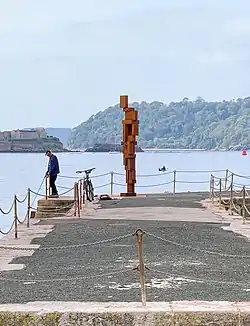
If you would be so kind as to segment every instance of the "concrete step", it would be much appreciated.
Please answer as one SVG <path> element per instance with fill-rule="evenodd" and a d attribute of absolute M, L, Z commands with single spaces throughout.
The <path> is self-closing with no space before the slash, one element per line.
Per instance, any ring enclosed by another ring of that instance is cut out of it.
<path fill-rule="evenodd" d="M 62 212 L 58 213 L 54 213 L 56 212 L 51 213 L 45 212 L 36 212 L 35 218 L 37 219 L 48 218 L 62 217 L 69 216 L 65 214 L 69 212 L 61 213 Z"/>
<path fill-rule="evenodd" d="M 63 197 L 55 198 L 49 198 L 46 200 L 45 198 L 38 200 L 38 206 L 42 206 L 53 207 L 58 206 L 62 207 L 63 206 L 67 206 L 69 204 L 74 202 L 74 198 L 73 197 L 65 196 L 61 196 Z"/>
<path fill-rule="evenodd" d="M 49 198 L 46 200 L 45 198 L 43 199 L 38 200 L 37 212 L 36 213 L 35 218 L 50 218 L 64 215 L 71 210 L 74 205 L 74 197 L 63 196 L 62 197 L 56 198 Z"/>
<path fill-rule="evenodd" d="M 54 212 L 63 211 L 61 212 L 68 211 L 70 209 L 71 209 L 74 204 L 75 203 L 69 203 L 65 206 L 52 206 L 54 207 L 50 206 L 49 207 L 47 206 L 38 206 L 37 211 L 46 212 L 51 212 L 56 211 Z"/>

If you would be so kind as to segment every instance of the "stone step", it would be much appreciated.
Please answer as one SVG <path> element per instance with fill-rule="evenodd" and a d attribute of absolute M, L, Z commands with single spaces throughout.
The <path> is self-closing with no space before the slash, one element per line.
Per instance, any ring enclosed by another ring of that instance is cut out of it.
<path fill-rule="evenodd" d="M 45 198 L 38 200 L 37 212 L 36 213 L 35 218 L 50 218 L 64 215 L 71 210 L 74 205 L 74 199 L 73 197 L 65 196 L 61 196 L 63 197 L 55 198 L 49 198 L 46 200 Z"/>
<path fill-rule="evenodd" d="M 68 212 L 62 213 L 63 212 L 58 213 L 54 213 L 53 211 L 53 213 L 43 212 L 36 212 L 35 217 L 36 219 L 49 218 L 61 217 L 65 217 Z"/>
<path fill-rule="evenodd" d="M 37 206 L 37 210 L 40 211 L 44 211 L 48 212 L 57 211 L 63 210 L 62 211 L 66 210 L 66 211 L 70 209 L 73 205 L 74 207 L 74 202 L 68 202 L 70 203 L 65 203 L 64 205 L 48 206 L 41 205 Z"/>
<path fill-rule="evenodd" d="M 71 211 L 72 206 L 71 208 L 63 210 L 56 210 L 58 211 L 52 210 L 42 210 L 38 209 L 37 212 L 38 213 L 52 215 L 60 214 L 64 214 L 68 212 L 70 209 Z"/>
<path fill-rule="evenodd" d="M 63 197 L 55 198 L 49 198 L 46 200 L 45 198 L 38 200 L 38 206 L 65 206 L 69 204 L 74 202 L 74 198 L 73 197 L 65 196 L 61 196 Z"/>

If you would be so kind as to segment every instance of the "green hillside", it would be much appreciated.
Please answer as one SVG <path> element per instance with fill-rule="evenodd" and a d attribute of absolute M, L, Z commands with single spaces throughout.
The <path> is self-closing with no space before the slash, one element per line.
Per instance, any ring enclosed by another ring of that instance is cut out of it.
<path fill-rule="evenodd" d="M 250 148 L 250 97 L 235 100 L 218 102 L 207 102 L 200 97 L 195 101 L 191 101 L 185 97 L 181 102 L 172 102 L 168 105 L 157 101 L 150 103 L 143 102 L 139 103 L 134 103 L 130 104 L 139 111 L 140 129 L 140 134 L 138 138 L 138 145 L 144 147 L 179 148 L 186 148 L 193 149 L 197 148 L 208 149 L 233 149 Z M 123 111 L 116 105 L 94 115 L 74 129 L 69 140 L 69 146 L 72 148 L 81 148 L 92 146 L 96 143 L 119 143 L 121 139 Z"/>

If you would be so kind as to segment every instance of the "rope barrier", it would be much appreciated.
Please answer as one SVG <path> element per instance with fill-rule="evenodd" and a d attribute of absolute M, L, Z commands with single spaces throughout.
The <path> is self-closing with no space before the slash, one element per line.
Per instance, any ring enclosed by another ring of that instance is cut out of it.
<path fill-rule="evenodd" d="M 72 245 L 54 246 L 48 247 L 40 247 L 36 249 L 38 250 L 56 250 L 75 249 L 85 247 L 93 246 L 98 245 L 109 243 L 120 240 L 126 239 L 134 236 L 134 234 L 130 234 L 132 233 L 120 236 L 119 236 L 112 238 L 89 243 L 85 243 Z M 7 245 L 3 246 L 0 245 L 0 249 L 13 250 L 22 250 L 27 251 L 34 250 L 34 248 L 24 247 L 6 246 Z"/>
<path fill-rule="evenodd" d="M 28 196 L 28 191 L 27 193 L 23 200 L 19 200 L 17 196 L 16 199 L 18 203 L 23 203 L 27 200 Z"/>
<path fill-rule="evenodd" d="M 229 171 L 230 173 L 237 177 L 246 179 L 250 179 L 250 176 L 242 175 L 235 173 L 231 171 Z"/>
<path fill-rule="evenodd" d="M 72 190 L 74 188 L 72 187 L 73 188 L 63 186 L 57 185 L 57 188 L 62 189 L 63 189 L 70 190 L 68 189 Z"/>
<path fill-rule="evenodd" d="M 14 201 L 13 201 L 9 210 L 7 211 L 3 211 L 0 207 L 0 212 L 4 215 L 8 215 L 13 209 L 14 205 Z"/>
<path fill-rule="evenodd" d="M 73 187 L 69 189 L 64 192 L 59 194 L 59 196 L 62 196 L 69 193 L 73 190 L 74 190 L 74 187 Z"/>
<path fill-rule="evenodd" d="M 43 194 L 41 194 L 32 190 L 30 190 L 31 193 L 37 196 L 44 197 L 46 196 Z"/>
<path fill-rule="evenodd" d="M 17 216 L 17 220 L 19 224 L 23 224 L 26 220 L 26 216 L 22 222 Z"/>
<path fill-rule="evenodd" d="M 142 175 L 144 174 L 137 174 L 137 177 L 151 177 L 162 176 L 166 175 L 173 174 L 174 171 L 168 171 L 170 172 L 165 172 L 154 174 Z"/>
<path fill-rule="evenodd" d="M 173 181 L 169 181 L 169 182 L 162 183 L 151 185 L 137 185 L 138 188 L 143 187 L 155 187 L 159 186 L 166 185 L 173 183 Z"/>
<path fill-rule="evenodd" d="M 233 214 L 233 211 L 244 215 L 243 219 L 245 224 L 246 218 L 246 214 L 249 214 L 250 208 L 247 207 L 246 198 L 250 198 L 250 189 L 245 189 L 250 186 L 250 184 L 244 185 L 241 183 L 235 182 L 234 178 L 236 177 L 250 179 L 250 177 L 235 173 L 229 170 L 219 170 L 176 170 L 153 174 L 138 174 L 137 177 L 161 177 L 161 182 L 150 184 L 137 184 L 137 188 L 148 188 L 161 187 L 173 184 L 173 188 L 172 192 L 176 194 L 176 185 L 181 184 L 196 184 L 198 185 L 210 183 L 210 197 L 214 203 L 214 199 L 218 200 L 219 205 L 224 205 L 230 209 L 230 213 Z M 16 235 L 17 233 L 17 223 L 22 224 L 26 219 L 28 228 L 29 226 L 29 215 L 31 208 L 35 211 L 38 210 L 34 207 L 34 203 L 37 196 L 43 197 L 47 199 L 49 195 L 48 190 L 48 178 L 44 177 L 38 191 L 31 190 L 29 189 L 25 197 L 21 199 L 16 196 L 11 206 L 7 212 L 0 208 L 0 213 L 6 215 L 10 214 L 14 210 L 14 223 Z M 61 207 L 39 209 L 39 212 L 46 213 L 61 213 L 65 216 L 72 213 L 73 205 L 75 208 L 73 215 L 80 217 L 80 212 L 85 202 L 86 192 L 88 189 L 84 178 L 80 178 L 77 176 L 71 176 L 59 175 L 60 178 L 67 178 L 76 180 L 74 187 L 67 187 L 63 185 L 58 185 L 57 188 L 65 190 L 58 196 L 63 196 L 74 191 L 74 201 L 68 205 Z M 91 176 L 91 179 L 108 176 L 110 175 L 110 182 L 98 185 L 93 185 L 93 189 L 99 189 L 107 187 L 110 187 L 110 193 L 113 194 L 114 186 L 124 187 L 128 186 L 124 183 L 118 182 L 114 180 L 114 176 L 120 176 L 125 177 L 124 173 L 114 172 L 105 173 Z M 180 180 L 175 176 L 179 173 L 186 173 L 190 174 L 203 173 L 210 173 L 211 177 L 210 181 L 206 180 Z M 17 203 L 20 204 L 25 203 L 28 199 L 27 208 L 28 211 L 23 221 L 17 215 Z M 46 194 L 39 192 L 45 179 L 46 185 Z M 173 174 L 173 180 L 164 180 L 165 176 Z M 30 194 L 33 194 L 35 197 L 32 204 L 30 204 Z M 225 172 L 225 176 L 216 176 L 212 173 L 220 173 Z M 1 230 L 0 233 L 5 234 L 7 233 Z M 77 184 L 77 190 L 75 187 Z"/>
<path fill-rule="evenodd" d="M 221 257 L 232 258 L 240 258 L 249 259 L 250 257 L 250 256 L 241 255 L 243 256 L 237 255 L 227 254 L 219 252 L 210 251 L 203 249 L 196 248 L 191 246 L 182 244 L 175 241 L 169 240 L 153 234 L 149 232 L 144 232 L 145 234 L 150 236 L 156 239 L 160 240 L 169 244 L 173 244 L 174 245 L 185 249 L 197 251 L 202 253 L 206 253 L 212 255 L 217 255 Z"/>
<path fill-rule="evenodd" d="M 111 185 L 110 181 L 109 183 L 100 185 L 98 186 L 93 187 L 96 189 L 105 187 Z"/>
<path fill-rule="evenodd" d="M 247 206 L 246 199 L 248 198 L 250 199 L 250 195 L 246 188 L 246 187 L 250 185 L 244 185 L 234 182 L 234 176 L 237 174 L 231 173 L 226 180 L 231 184 L 227 189 L 222 189 L 222 178 L 219 179 L 219 189 L 215 187 L 216 183 L 214 181 L 215 178 L 212 174 L 210 182 L 210 196 L 212 199 L 213 204 L 216 197 L 218 200 L 219 207 L 220 209 L 223 204 L 227 210 L 229 209 L 230 216 L 235 213 L 241 216 L 243 220 L 243 224 L 246 224 L 247 214 L 250 215 Z M 223 196 L 227 196 L 227 198 L 223 198 Z M 226 188 L 226 182 L 225 185 Z M 250 205 L 250 200 L 249 202 Z"/>
<path fill-rule="evenodd" d="M 246 184 L 234 183 L 234 186 L 237 186 L 242 188 L 243 186 L 248 187 L 250 187 L 250 184 Z"/>
<path fill-rule="evenodd" d="M 77 180 L 82 179 L 77 176 L 72 176 L 58 175 L 59 178 L 72 179 L 73 179 Z M 94 175 L 90 177 L 93 179 L 94 178 L 97 178 L 105 176 L 110 175 L 112 172 L 108 172 L 103 174 L 98 175 Z M 114 171 L 114 174 L 118 174 L 119 173 L 115 173 Z M 125 174 L 120 174 L 123 175 Z"/>
<path fill-rule="evenodd" d="M 34 283 L 53 282 L 64 282 L 80 280 L 87 279 L 98 278 L 107 276 L 111 276 L 113 275 L 122 273 L 130 271 L 129 269 L 121 269 L 123 270 L 113 271 L 114 272 L 105 273 L 94 275 L 90 275 L 86 276 L 84 275 L 72 277 L 59 278 L 39 279 L 24 280 L 17 278 L 9 278 L 1 277 L 0 275 L 0 280 L 3 281 L 13 282 L 24 283 Z"/>
<path fill-rule="evenodd" d="M 196 173 L 215 173 L 226 172 L 226 170 L 176 170 L 177 173 L 193 173 L 191 174 Z"/>
<path fill-rule="evenodd" d="M 109 244 L 111 242 L 129 238 L 136 237 L 137 240 L 139 265 L 134 268 L 123 264 L 123 268 L 118 270 L 108 271 L 106 272 L 99 269 L 96 275 L 92 275 L 88 271 L 85 275 L 62 275 L 62 277 L 39 278 L 35 279 L 35 275 L 39 276 L 40 273 L 33 274 L 33 279 L 26 279 L 5 277 L 5 273 L 0 271 L 0 281 L 6 282 L 25 283 L 29 284 L 57 282 L 67 282 L 87 280 L 112 276 L 120 274 L 124 274 L 129 272 L 136 271 L 140 272 L 140 287 L 141 293 L 142 305 L 146 306 L 146 288 L 152 286 L 147 282 L 145 282 L 145 271 L 153 272 L 153 273 L 165 275 L 164 280 L 168 278 L 172 278 L 172 281 L 180 281 L 181 278 L 183 282 L 212 283 L 246 287 L 250 285 L 250 282 L 238 281 L 224 281 L 205 278 L 197 278 L 192 275 L 178 275 L 152 267 L 148 268 L 144 263 L 143 248 L 143 235 L 183 248 L 189 251 L 192 250 L 200 252 L 204 258 L 203 254 L 216 255 L 226 258 L 236 258 L 249 259 L 250 256 L 244 255 L 236 255 L 219 252 L 210 251 L 205 249 L 198 248 L 171 240 L 162 237 L 146 231 L 142 231 L 141 229 L 137 229 L 135 233 L 131 233 L 111 238 L 89 243 L 70 245 L 47 247 L 21 247 L 4 245 L 6 246 L 0 246 L 1 249 L 10 250 L 42 250 L 75 249 L 77 248 L 90 247 L 97 245 Z M 73 269 L 76 274 L 76 267 L 80 270 L 83 266 L 79 265 L 79 266 L 60 266 L 60 270 L 64 270 L 68 271 Z M 158 277 L 154 277 L 154 279 Z"/>
<path fill-rule="evenodd" d="M 175 173 L 173 172 L 179 173 L 183 173 L 194 174 L 199 173 L 197 174 L 206 173 L 215 173 L 228 172 L 242 178 L 246 178 L 250 179 L 250 176 L 245 176 L 234 173 L 228 170 L 219 169 L 217 170 L 172 170 L 170 171 L 153 174 L 137 174 L 137 177 L 154 177 L 168 175 Z M 92 179 L 107 176 L 112 174 L 114 175 L 121 176 L 125 177 L 125 173 L 121 173 L 112 171 L 109 172 L 97 175 L 92 175 L 91 177 Z M 79 180 L 79 178 L 78 176 L 74 176 L 58 175 L 59 178 L 72 179 Z M 224 178 L 223 176 L 222 180 L 226 180 L 225 176 Z M 220 179 L 219 177 L 215 177 L 216 179 Z M 229 174 L 228 177 L 230 176 Z"/>
<path fill-rule="evenodd" d="M 206 184 L 210 182 L 208 181 L 183 181 L 180 180 L 176 181 L 176 183 L 191 184 Z"/>

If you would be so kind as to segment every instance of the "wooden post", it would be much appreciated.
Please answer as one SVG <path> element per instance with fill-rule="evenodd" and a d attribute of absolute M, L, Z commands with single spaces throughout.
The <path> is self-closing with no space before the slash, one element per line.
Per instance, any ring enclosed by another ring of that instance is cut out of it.
<path fill-rule="evenodd" d="M 85 203 L 85 180 L 83 180 L 82 185 L 82 200 L 84 206 Z"/>
<path fill-rule="evenodd" d="M 227 168 L 225 176 L 225 191 L 227 188 L 227 183 L 228 179 L 227 181 L 228 177 L 229 170 Z"/>
<path fill-rule="evenodd" d="M 15 194 L 14 199 L 14 225 L 15 239 L 17 239 L 18 235 L 18 229 L 17 231 L 18 226 L 17 211 L 17 198 Z"/>
<path fill-rule="evenodd" d="M 177 193 L 176 192 L 176 170 L 174 170 L 173 173 L 173 194 Z"/>
<path fill-rule="evenodd" d="M 79 194 L 80 198 L 80 210 L 82 210 L 83 206 L 82 190 L 82 179 L 80 180 L 78 186 L 79 184 L 79 190 L 80 196 Z"/>
<path fill-rule="evenodd" d="M 143 231 L 140 229 L 138 229 L 135 234 L 136 234 L 137 238 L 138 249 L 139 263 L 140 280 L 141 290 L 141 295 L 142 305 L 145 306 L 146 306 L 146 294 L 145 275 L 145 267 L 143 257 Z"/>
<path fill-rule="evenodd" d="M 79 183 L 76 183 L 76 195 L 77 209 L 77 214 L 79 218 L 80 216 L 80 202 L 79 187 Z"/>
<path fill-rule="evenodd" d="M 31 197 L 30 188 L 28 188 L 28 193 L 27 208 L 27 228 L 29 228 L 30 224 L 30 218 L 31 202 Z"/>
<path fill-rule="evenodd" d="M 246 190 L 244 185 L 243 188 L 243 197 L 242 210 L 243 224 L 246 224 Z"/>
<path fill-rule="evenodd" d="M 230 215 L 233 215 L 233 188 L 234 176 L 232 172 L 231 178 L 230 193 Z"/>
<path fill-rule="evenodd" d="M 77 185 L 76 187 L 77 183 L 75 183 L 74 186 L 74 216 L 76 216 L 77 210 Z"/>
<path fill-rule="evenodd" d="M 219 208 L 221 208 L 222 198 L 222 180 L 220 177 L 219 182 Z"/>
<path fill-rule="evenodd" d="M 211 173 L 210 184 L 210 197 L 212 200 L 212 204 L 214 204 L 214 177 Z"/>
<path fill-rule="evenodd" d="M 114 179 L 114 173 L 113 170 L 110 174 L 110 194 L 113 195 L 113 191 Z"/>

